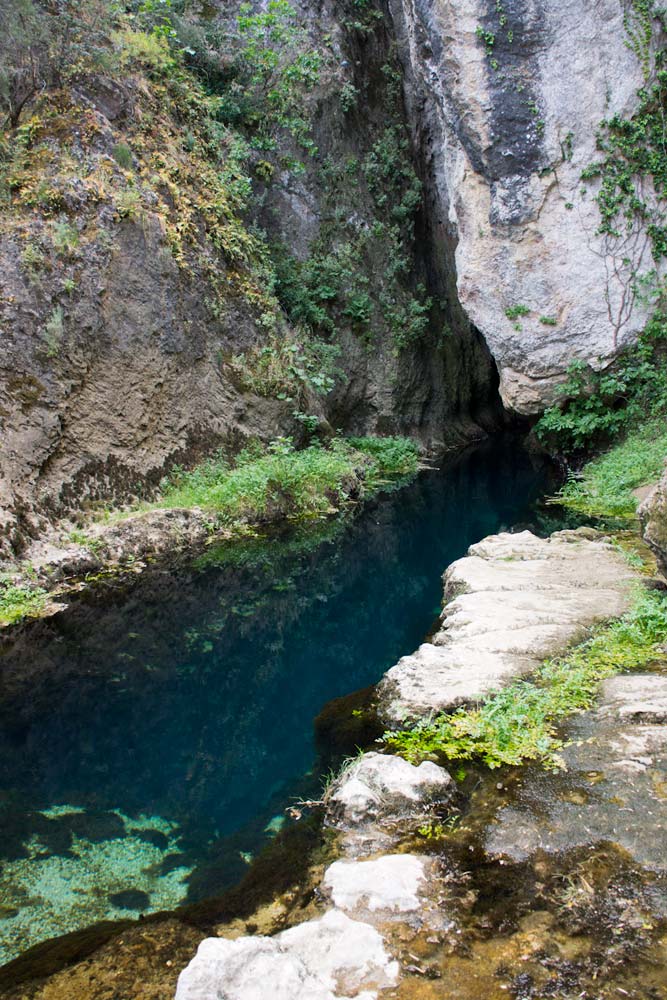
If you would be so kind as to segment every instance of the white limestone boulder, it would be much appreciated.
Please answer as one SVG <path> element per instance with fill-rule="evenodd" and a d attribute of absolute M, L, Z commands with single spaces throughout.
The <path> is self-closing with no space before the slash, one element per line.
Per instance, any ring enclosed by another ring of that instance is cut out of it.
<path fill-rule="evenodd" d="M 415 816 L 427 805 L 448 800 L 454 789 L 454 782 L 446 770 L 429 761 L 415 766 L 399 757 L 371 752 L 365 754 L 352 764 L 333 784 L 327 796 L 326 824 L 342 830 L 348 830 L 370 822 L 398 820 Z"/>
<path fill-rule="evenodd" d="M 356 919 L 381 924 L 391 921 L 399 921 L 413 926 L 427 924 L 433 926 L 442 924 L 442 914 L 439 909 L 437 897 L 440 884 L 436 858 L 406 854 L 388 854 L 372 860 L 336 861 L 326 870 L 321 889 L 322 895 L 332 902 L 334 906 Z"/>
<path fill-rule="evenodd" d="M 322 918 L 298 925 L 273 937 L 242 937 L 235 940 L 208 938 L 200 944 L 197 954 L 179 977 L 175 1000 L 310 1000 L 377 1000 L 378 991 L 394 985 L 398 978 L 398 964 L 387 952 L 381 935 L 370 925 L 352 920 L 339 910 L 330 910 Z"/>

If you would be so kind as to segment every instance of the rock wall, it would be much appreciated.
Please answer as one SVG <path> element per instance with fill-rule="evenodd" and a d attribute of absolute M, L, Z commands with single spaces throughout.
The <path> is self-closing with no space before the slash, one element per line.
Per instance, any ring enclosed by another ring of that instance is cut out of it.
<path fill-rule="evenodd" d="M 667 469 L 659 480 L 640 505 L 638 511 L 644 539 L 654 552 L 660 569 L 663 575 L 667 577 Z"/>
<path fill-rule="evenodd" d="M 295 401 L 250 393 L 228 364 L 232 357 L 267 343 L 266 304 L 261 302 L 268 280 L 257 260 L 239 273 L 206 233 L 215 223 L 206 212 L 206 178 L 197 190 L 199 162 L 184 152 L 186 112 L 150 72 L 134 67 L 119 80 L 90 78 L 23 112 L 32 136 L 14 172 L 11 200 L 0 207 L 0 553 L 17 552 L 53 518 L 97 500 L 115 503 L 152 490 L 172 464 L 190 465 L 219 447 L 234 452 L 248 437 L 303 436 L 303 425 L 294 419 Z M 398 247 L 387 238 L 400 182 L 389 198 L 372 193 L 362 166 L 386 134 L 407 135 L 400 83 L 389 88 L 386 71 L 397 72 L 389 19 L 379 7 L 366 27 L 354 23 L 343 3 L 306 4 L 301 12 L 315 45 L 326 52 L 326 71 L 307 104 L 318 152 L 297 172 L 269 164 L 270 182 L 255 173 L 248 213 L 237 222 L 231 238 L 245 240 L 257 224 L 295 260 L 305 262 L 317 251 L 354 268 L 353 281 L 373 304 L 373 316 L 362 331 L 340 305 L 336 319 L 342 377 L 327 398 L 310 393 L 300 407 L 346 433 L 410 433 L 434 451 L 478 439 L 502 420 L 495 368 L 486 346 L 456 303 L 451 257 L 435 252 L 424 205 L 413 208 Z M 398 350 L 395 338 L 417 287 L 434 303 L 427 330 Z M 339 94 L 346 83 L 360 95 L 354 107 L 344 108 Z M 132 165 L 122 167 L 114 160 L 119 143 L 132 151 Z M 408 150 L 402 170 L 421 169 Z M 386 314 L 398 310 L 391 333 Z M 155 121 L 154 136 L 144 123 Z"/>
<path fill-rule="evenodd" d="M 629 237 L 616 240 L 597 235 L 600 219 L 593 184 L 582 186 L 581 173 L 595 158 L 596 132 L 602 119 L 632 113 L 644 74 L 623 27 L 628 4 L 612 0 L 391 0 L 416 143 L 429 167 L 433 214 L 455 250 L 458 296 L 467 316 L 483 335 L 499 368 L 501 397 L 507 406 L 522 414 L 537 414 L 554 399 L 554 390 L 572 360 L 580 359 L 596 368 L 607 365 L 621 346 L 633 340 L 646 321 L 645 308 L 635 300 L 632 274 L 646 274 L 653 266 L 647 233 L 639 228 Z"/>

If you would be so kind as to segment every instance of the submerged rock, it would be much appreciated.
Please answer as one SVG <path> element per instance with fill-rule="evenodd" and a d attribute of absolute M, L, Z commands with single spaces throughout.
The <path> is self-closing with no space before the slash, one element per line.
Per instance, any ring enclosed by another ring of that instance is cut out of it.
<path fill-rule="evenodd" d="M 440 630 L 413 654 L 402 658 L 385 676 L 379 687 L 379 712 L 391 725 L 418 718 L 433 711 L 444 711 L 477 699 L 516 677 L 532 672 L 544 658 L 559 652 L 583 636 L 590 625 L 621 614 L 630 606 L 629 583 L 637 577 L 618 550 L 590 529 L 557 532 L 548 539 L 540 539 L 529 531 L 491 536 L 470 548 L 468 556 L 453 563 L 444 575 L 445 606 Z"/>
<path fill-rule="evenodd" d="M 247 937 L 230 940 L 213 938 L 202 941 L 195 957 L 179 977 L 175 1000 L 211 1000 L 216 997 L 232 1000 L 295 1000 L 348 1000 L 352 995 L 359 1000 L 375 1000 L 378 990 L 394 985 L 398 977 L 398 963 L 389 956 L 379 933 L 369 925 L 352 920 L 340 911 L 332 910 L 319 919 L 296 926 L 273 937 Z"/>

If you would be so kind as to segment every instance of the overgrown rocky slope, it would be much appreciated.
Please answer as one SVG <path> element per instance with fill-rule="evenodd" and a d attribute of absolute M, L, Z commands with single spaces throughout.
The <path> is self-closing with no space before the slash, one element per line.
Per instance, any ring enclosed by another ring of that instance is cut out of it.
<path fill-rule="evenodd" d="M 115 502 L 149 492 L 174 463 L 189 465 L 219 447 L 235 452 L 248 439 L 321 432 L 408 433 L 432 450 L 461 445 L 503 421 L 498 388 L 509 410 L 535 415 L 549 403 L 572 358 L 599 368 L 637 335 L 648 315 L 659 254 L 661 176 L 644 177 L 626 225 L 601 232 L 599 193 L 610 180 L 604 171 L 582 183 L 582 173 L 600 158 L 594 147 L 600 121 L 616 114 L 625 121 L 651 101 L 639 91 L 651 73 L 662 20 L 645 0 L 557 3 L 553 0 L 442 0 L 431 6 L 404 0 L 333 0 L 293 7 L 281 0 L 255 9 L 132 1 L 120 14 L 101 0 L 72 0 L 64 15 L 45 9 L 33 24 L 15 26 L 16 3 L 3 6 L 5 125 L 0 153 L 0 387 L 0 546 L 16 553 L 55 516 L 95 500 Z M 11 78 L 15 66 L 34 80 L 27 97 Z"/>

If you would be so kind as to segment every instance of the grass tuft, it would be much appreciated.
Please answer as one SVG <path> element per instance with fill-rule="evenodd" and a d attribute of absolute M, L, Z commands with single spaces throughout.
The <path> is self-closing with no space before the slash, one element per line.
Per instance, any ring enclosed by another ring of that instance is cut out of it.
<path fill-rule="evenodd" d="M 616 445 L 606 453 L 586 464 L 580 478 L 570 478 L 553 501 L 588 516 L 631 518 L 635 516 L 638 502 L 632 491 L 637 488 L 657 480 L 662 472 L 667 454 L 667 431 L 662 423 L 651 422 L 643 425 L 629 434 L 622 443 Z"/>

